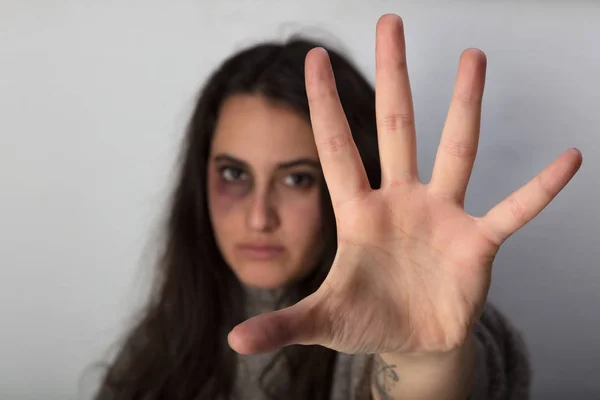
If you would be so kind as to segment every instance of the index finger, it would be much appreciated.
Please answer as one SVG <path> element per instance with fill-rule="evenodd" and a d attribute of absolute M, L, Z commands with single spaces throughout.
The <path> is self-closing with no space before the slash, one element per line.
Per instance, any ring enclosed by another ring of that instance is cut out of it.
<path fill-rule="evenodd" d="M 358 151 L 355 144 L 337 92 L 335 80 L 329 57 L 326 51 L 322 48 L 317 48 L 310 51 L 307 55 L 305 65 L 306 87 L 310 111 L 310 116 L 316 144 L 324 175 L 334 206 L 357 196 L 371 189 Z"/>

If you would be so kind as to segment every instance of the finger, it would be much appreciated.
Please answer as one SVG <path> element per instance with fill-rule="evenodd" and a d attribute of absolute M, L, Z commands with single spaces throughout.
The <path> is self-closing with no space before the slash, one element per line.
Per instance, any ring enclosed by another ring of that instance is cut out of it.
<path fill-rule="evenodd" d="M 541 212 L 566 185 L 580 168 L 582 161 L 582 155 L 578 149 L 570 149 L 560 156 L 533 179 L 490 210 L 485 216 L 480 219 L 486 231 L 490 233 L 492 239 L 499 245 L 515 232 L 526 224 Z"/>
<path fill-rule="evenodd" d="M 315 316 L 312 297 L 310 296 L 292 306 L 281 310 L 258 315 L 234 327 L 228 336 L 228 341 L 231 348 L 240 354 L 256 354 L 274 351 L 285 346 L 295 344 L 317 344 L 321 335 L 316 321 L 320 319 Z"/>
<path fill-rule="evenodd" d="M 370 189 L 369 183 L 359 154 L 355 144 L 337 92 L 335 80 L 328 55 L 321 47 L 310 51 L 306 58 L 306 86 L 310 110 L 310 115 L 318 152 L 324 175 L 334 205 L 345 201 L 356 196 L 361 193 Z"/>
<path fill-rule="evenodd" d="M 433 192 L 463 204 L 468 184 L 476 156 L 479 140 L 481 109 L 484 88 L 486 64 L 486 55 L 478 49 L 470 49 L 463 52 L 460 59 L 458 71 L 452 99 L 438 149 L 429 188 Z"/>
<path fill-rule="evenodd" d="M 416 138 L 413 105 L 406 60 L 404 31 L 402 19 L 398 15 L 388 14 L 380 18 L 377 25 L 376 54 L 376 109 L 382 176 L 382 186 L 394 184 L 399 179 L 403 181 L 418 178 L 416 150 Z"/>

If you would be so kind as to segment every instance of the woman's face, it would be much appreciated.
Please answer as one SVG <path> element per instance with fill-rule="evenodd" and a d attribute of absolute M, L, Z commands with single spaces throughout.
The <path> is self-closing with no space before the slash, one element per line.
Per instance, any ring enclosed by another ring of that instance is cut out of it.
<path fill-rule="evenodd" d="M 241 282 L 248 286 L 271 289 L 283 286 L 301 277 L 312 269 L 320 252 L 321 210 L 320 203 L 322 175 L 317 152 L 310 124 L 298 114 L 285 106 L 271 102 L 258 95 L 236 95 L 229 98 L 222 106 L 211 147 L 208 168 L 208 201 L 211 220 L 219 248 L 225 260 Z"/>

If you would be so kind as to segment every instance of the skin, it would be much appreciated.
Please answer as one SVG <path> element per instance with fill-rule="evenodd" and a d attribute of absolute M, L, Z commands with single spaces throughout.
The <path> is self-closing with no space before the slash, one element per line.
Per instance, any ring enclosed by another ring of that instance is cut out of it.
<path fill-rule="evenodd" d="M 321 227 L 321 215 L 320 198 L 323 179 L 312 129 L 308 121 L 296 112 L 282 105 L 270 101 L 259 95 L 236 95 L 227 99 L 222 106 L 211 146 L 208 173 L 208 195 L 210 215 L 218 246 L 226 261 L 241 282 L 250 287 L 273 289 L 285 286 L 310 271 L 320 250 L 318 240 Z M 242 250 L 240 244 L 281 245 L 281 250 L 272 255 L 259 255 Z"/>
<path fill-rule="evenodd" d="M 377 354 L 376 371 L 389 377 L 374 376 L 372 382 L 374 399 L 464 399 L 471 391 L 475 362 L 472 330 L 484 308 L 491 282 L 493 261 L 500 247 L 508 238 L 538 215 L 560 192 L 580 168 L 583 155 L 576 149 L 568 149 L 529 182 L 481 216 L 468 215 L 464 209 L 464 199 L 477 151 L 486 64 L 485 54 L 477 49 L 465 50 L 461 56 L 453 94 L 430 182 L 420 182 L 417 171 L 414 115 L 407 69 L 403 23 L 397 15 L 385 15 L 378 21 L 376 49 L 376 106 L 382 174 L 382 188 L 371 190 L 339 100 L 327 53 L 322 49 L 313 49 L 306 57 L 306 85 L 317 149 L 336 215 L 339 246 L 333 265 L 323 284 L 317 291 L 293 306 L 254 317 L 235 327 L 229 334 L 229 344 L 237 352 L 247 354 L 267 352 L 291 344 L 316 344 L 350 354 Z M 390 380 L 392 370 L 398 378 Z"/>

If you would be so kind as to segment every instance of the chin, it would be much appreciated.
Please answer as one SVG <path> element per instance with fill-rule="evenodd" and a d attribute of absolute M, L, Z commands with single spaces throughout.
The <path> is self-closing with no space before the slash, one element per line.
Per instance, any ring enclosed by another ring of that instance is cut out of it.
<path fill-rule="evenodd" d="M 287 281 L 285 280 L 275 278 L 255 277 L 250 277 L 238 276 L 241 283 L 245 286 L 260 289 L 271 290 L 280 288 L 286 285 Z"/>
<path fill-rule="evenodd" d="M 263 271 L 258 272 L 249 267 L 235 272 L 239 280 L 244 286 L 262 289 L 277 289 L 285 286 L 290 282 L 292 277 L 279 274 L 275 272 L 270 274 Z"/>

